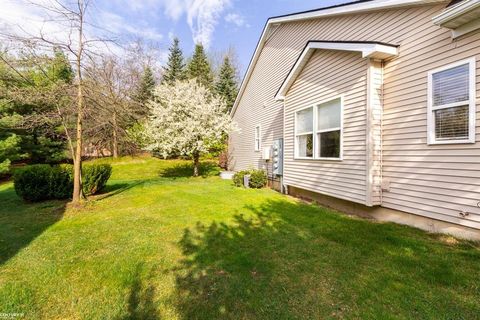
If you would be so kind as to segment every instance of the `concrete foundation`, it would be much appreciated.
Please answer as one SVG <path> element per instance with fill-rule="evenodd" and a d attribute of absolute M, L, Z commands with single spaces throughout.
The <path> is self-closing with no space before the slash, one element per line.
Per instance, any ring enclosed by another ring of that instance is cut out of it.
<path fill-rule="evenodd" d="M 311 201 L 315 201 L 322 205 L 348 214 L 355 215 L 367 218 L 373 218 L 380 221 L 394 222 L 400 224 L 412 226 L 433 233 L 442 233 L 451 235 L 459 238 L 471 240 L 480 241 L 480 230 L 475 229 L 429 218 L 401 211 L 385 208 L 380 206 L 368 207 L 364 205 L 332 197 L 324 195 L 314 192 L 298 188 L 292 186 L 288 186 L 288 194 L 299 198 Z"/>

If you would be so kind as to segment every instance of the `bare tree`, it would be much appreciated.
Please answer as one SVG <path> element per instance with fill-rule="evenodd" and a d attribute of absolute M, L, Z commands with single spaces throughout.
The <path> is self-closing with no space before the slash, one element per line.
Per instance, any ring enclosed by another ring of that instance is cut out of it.
<path fill-rule="evenodd" d="M 109 48 L 109 43 L 113 43 L 112 39 L 96 37 L 90 32 L 97 27 L 88 21 L 89 14 L 91 7 L 91 0 L 73 0 L 67 3 L 55 0 L 38 2 L 31 2 L 31 5 L 36 6 L 43 11 L 46 17 L 44 26 L 53 24 L 62 30 L 62 37 L 57 37 L 55 32 L 45 32 L 44 27 L 39 30 L 37 34 L 33 34 L 18 26 L 16 31 L 2 30 L 0 34 L 6 41 L 20 43 L 26 48 L 30 48 L 34 51 L 42 53 L 58 48 L 66 52 L 75 68 L 75 96 L 73 100 L 75 103 L 76 125 L 75 141 L 66 127 L 65 132 L 71 149 L 74 165 L 74 189 L 72 197 L 72 201 L 75 205 L 84 199 L 82 188 L 82 171 L 83 129 L 83 124 L 85 113 L 85 84 L 83 73 L 88 63 L 100 55 L 102 51 Z M 63 119 L 66 118 L 59 109 L 58 115 Z M 87 26 L 90 31 L 87 32 Z"/>
<path fill-rule="evenodd" d="M 86 130 L 86 139 L 107 142 L 111 148 L 113 157 L 118 157 L 120 153 L 119 146 L 124 140 L 128 126 L 137 120 L 143 115 L 139 105 L 132 97 L 134 95 L 139 74 L 138 69 L 130 65 L 128 60 L 111 55 L 99 59 L 87 69 L 86 89 L 90 93 L 87 95 L 89 103 L 95 110 L 95 116 L 91 118 L 89 122 L 90 126 Z"/>

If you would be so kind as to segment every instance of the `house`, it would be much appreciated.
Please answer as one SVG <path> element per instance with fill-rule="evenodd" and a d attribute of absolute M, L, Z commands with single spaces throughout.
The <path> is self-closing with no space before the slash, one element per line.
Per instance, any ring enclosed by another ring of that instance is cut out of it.
<path fill-rule="evenodd" d="M 231 114 L 241 130 L 230 136 L 231 169 L 235 171 L 251 167 L 266 168 L 271 179 L 278 182 L 282 189 L 292 195 L 310 198 L 343 211 L 411 225 L 437 232 L 446 232 L 469 238 L 480 238 L 480 59 L 480 0 L 447 1 L 439 0 L 365 0 L 304 12 L 270 18 L 267 22 L 252 58 Z M 274 160 L 266 155 L 273 143 L 282 144 Z"/>

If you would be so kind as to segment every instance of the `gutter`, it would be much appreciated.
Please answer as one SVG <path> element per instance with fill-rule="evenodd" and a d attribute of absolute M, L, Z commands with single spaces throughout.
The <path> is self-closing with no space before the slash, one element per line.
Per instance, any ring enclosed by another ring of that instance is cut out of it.
<path fill-rule="evenodd" d="M 477 8 L 480 8 L 480 0 L 465 0 L 449 8 L 433 18 L 434 24 L 441 26 L 443 26 L 453 21 L 457 18 Z"/>

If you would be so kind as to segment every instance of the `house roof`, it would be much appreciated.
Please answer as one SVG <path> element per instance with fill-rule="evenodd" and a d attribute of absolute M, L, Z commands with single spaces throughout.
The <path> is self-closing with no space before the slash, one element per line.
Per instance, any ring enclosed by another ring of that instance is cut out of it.
<path fill-rule="evenodd" d="M 393 8 L 434 3 L 442 3 L 446 0 L 362 0 L 354 2 L 312 10 L 274 17 L 269 18 L 266 23 L 262 33 L 241 84 L 240 89 L 231 112 L 232 117 L 234 115 L 245 90 L 246 86 L 248 82 L 265 43 L 268 34 L 271 28 L 280 24 L 289 22 L 319 18 L 329 17 L 338 15 L 351 14 Z"/>
<path fill-rule="evenodd" d="M 394 45 L 380 42 L 374 42 L 362 41 L 358 42 L 348 41 L 318 41 L 311 40 L 307 44 L 288 74 L 278 91 L 275 97 L 276 100 L 284 100 L 286 94 L 297 78 L 313 53 L 316 49 L 348 51 L 357 52 L 362 53 L 362 57 L 367 58 L 385 59 L 394 56 L 398 55 L 398 45 Z"/>

